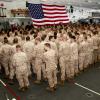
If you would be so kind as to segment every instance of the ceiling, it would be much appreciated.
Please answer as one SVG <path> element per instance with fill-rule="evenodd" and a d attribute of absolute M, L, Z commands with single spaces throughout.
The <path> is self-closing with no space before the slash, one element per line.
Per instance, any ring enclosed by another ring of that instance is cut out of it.
<path fill-rule="evenodd" d="M 65 4 L 65 3 L 69 5 L 71 5 L 78 6 L 91 8 L 96 9 L 100 9 L 100 0 L 24 0 L 22 1 L 27 1 L 31 2 L 29 1 L 38 3 L 41 2 L 45 1 L 43 2 L 45 3 L 52 3 L 55 4 L 53 3 L 60 4 Z M 5 2 L 3 1 L 9 2 L 18 1 L 18 2 L 23 0 L 0 0 L 1 1 Z"/>

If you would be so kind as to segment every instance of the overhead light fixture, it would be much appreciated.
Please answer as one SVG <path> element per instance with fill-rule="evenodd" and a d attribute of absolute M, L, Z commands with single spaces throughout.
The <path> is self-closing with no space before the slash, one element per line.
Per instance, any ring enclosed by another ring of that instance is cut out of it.
<path fill-rule="evenodd" d="M 1 1 L 8 2 L 12 2 L 14 0 L 0 0 Z"/>
<path fill-rule="evenodd" d="M 40 0 L 43 2 L 49 1 L 47 0 Z"/>
<path fill-rule="evenodd" d="M 85 0 L 85 2 L 91 3 L 93 1 L 91 0 Z"/>

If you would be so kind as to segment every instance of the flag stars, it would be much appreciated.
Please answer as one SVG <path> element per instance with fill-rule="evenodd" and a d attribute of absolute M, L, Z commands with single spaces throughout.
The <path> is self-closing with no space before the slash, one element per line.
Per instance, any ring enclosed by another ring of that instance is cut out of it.
<path fill-rule="evenodd" d="M 30 13 L 32 17 L 32 18 L 39 19 L 43 18 L 44 16 L 43 10 L 42 9 L 42 5 L 40 4 L 30 4 L 29 7 Z"/>

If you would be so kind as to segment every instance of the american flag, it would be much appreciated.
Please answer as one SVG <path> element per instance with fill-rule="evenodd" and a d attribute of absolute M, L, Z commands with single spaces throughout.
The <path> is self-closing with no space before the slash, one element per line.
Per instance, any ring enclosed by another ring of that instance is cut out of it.
<path fill-rule="evenodd" d="M 58 5 L 54 5 L 40 4 L 36 4 L 28 3 L 28 7 L 31 18 L 32 16 L 33 25 L 37 26 L 48 25 L 64 24 L 66 24 L 70 21 L 69 20 L 65 6 Z"/>

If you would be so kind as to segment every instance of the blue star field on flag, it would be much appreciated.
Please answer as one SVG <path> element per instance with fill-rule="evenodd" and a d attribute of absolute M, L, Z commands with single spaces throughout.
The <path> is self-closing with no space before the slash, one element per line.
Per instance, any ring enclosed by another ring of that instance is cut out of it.
<path fill-rule="evenodd" d="M 44 18 L 44 14 L 42 8 L 42 4 L 32 4 L 30 2 L 28 7 L 30 12 L 30 16 L 35 19 L 40 19 Z"/>

